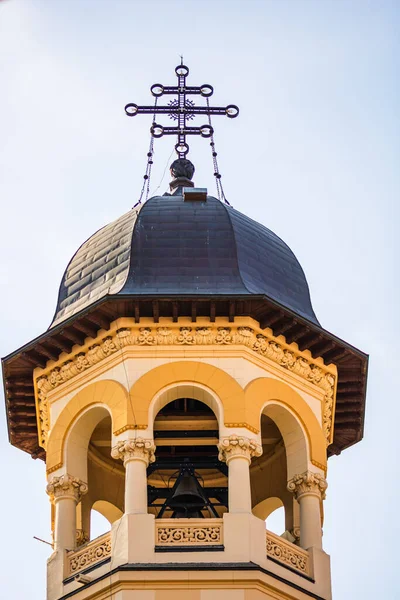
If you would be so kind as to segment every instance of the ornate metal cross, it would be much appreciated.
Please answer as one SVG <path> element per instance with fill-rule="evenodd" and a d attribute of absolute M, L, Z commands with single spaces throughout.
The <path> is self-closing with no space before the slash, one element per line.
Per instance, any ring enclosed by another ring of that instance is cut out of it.
<path fill-rule="evenodd" d="M 164 86 L 160 84 L 153 84 L 150 91 L 156 99 L 154 106 L 139 106 L 131 102 L 125 106 L 125 111 L 128 116 L 135 116 L 139 114 L 154 114 L 154 121 L 150 130 L 153 138 L 159 138 L 165 135 L 177 135 L 177 142 L 175 149 L 179 158 L 185 158 L 189 151 L 189 147 L 186 141 L 186 135 L 199 135 L 205 138 L 209 138 L 214 134 L 210 119 L 211 115 L 225 115 L 232 119 L 239 115 L 239 108 L 235 105 L 229 105 L 225 107 L 210 107 L 208 99 L 213 93 L 213 87 L 208 84 L 204 84 L 199 87 L 186 85 L 186 78 L 189 73 L 188 67 L 182 64 L 174 68 L 179 82 L 177 86 Z M 155 122 L 155 114 L 166 114 L 178 124 L 174 127 L 165 127 Z M 197 127 L 187 126 L 187 121 L 191 120 L 197 115 L 207 115 L 210 123 Z M 207 99 L 207 106 L 196 106 L 192 100 L 187 98 L 188 95 L 199 95 Z M 171 100 L 167 105 L 157 107 L 157 99 L 164 95 L 177 95 L 176 99 Z"/>

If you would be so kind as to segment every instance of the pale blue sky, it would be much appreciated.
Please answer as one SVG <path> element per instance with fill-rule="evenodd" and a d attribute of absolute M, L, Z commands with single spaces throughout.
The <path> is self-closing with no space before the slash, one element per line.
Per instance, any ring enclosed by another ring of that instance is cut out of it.
<path fill-rule="evenodd" d="M 150 117 L 126 118 L 122 107 L 128 102 L 149 103 L 151 83 L 175 84 L 174 69 L 182 52 L 191 70 L 188 84 L 213 84 L 215 104 L 238 103 L 241 111 L 238 120 L 215 118 L 216 139 L 226 196 L 234 206 L 272 229 L 290 245 L 306 271 L 315 312 L 324 327 L 371 355 L 364 441 L 330 460 L 328 496 L 325 505 L 325 549 L 331 555 L 334 600 L 377 599 L 393 600 L 400 596 L 397 560 L 399 531 L 398 511 L 400 488 L 397 462 L 399 410 L 397 360 L 399 288 L 398 284 L 399 170 L 399 1 L 337 0 L 192 1 L 6 0 L 0 3 L 0 196 L 1 206 L 0 271 L 1 356 L 6 355 L 46 330 L 52 318 L 59 285 L 65 266 L 78 246 L 98 228 L 127 211 L 138 198 L 145 166 Z M 49 540 L 49 506 L 45 490 L 44 465 L 8 445 L 4 413 L 0 409 L 0 447 L 3 459 L 1 591 L 2 598 L 41 600 L 45 597 L 45 572 L 48 547 L 32 539 L 33 534 Z M 209 147 L 205 140 L 194 140 L 190 155 L 196 166 L 195 182 L 215 193 Z M 157 189 L 172 148 L 172 139 L 157 140 L 151 189 Z M 168 176 L 159 188 L 164 192 Z"/>

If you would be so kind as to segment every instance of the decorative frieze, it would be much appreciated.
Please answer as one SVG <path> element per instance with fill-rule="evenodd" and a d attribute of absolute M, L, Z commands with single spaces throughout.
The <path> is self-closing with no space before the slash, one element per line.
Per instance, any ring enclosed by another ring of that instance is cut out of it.
<path fill-rule="evenodd" d="M 266 549 L 267 557 L 272 559 L 280 563 L 284 566 L 287 566 L 300 572 L 307 575 L 309 574 L 309 555 L 307 551 L 284 539 L 267 530 L 266 535 Z"/>
<path fill-rule="evenodd" d="M 112 449 L 111 454 L 114 459 L 119 459 L 123 460 L 125 466 L 129 460 L 143 460 L 147 465 L 155 461 L 155 446 L 153 440 L 138 438 L 134 439 L 119 441 Z"/>
<path fill-rule="evenodd" d="M 108 533 L 87 544 L 83 547 L 76 551 L 70 552 L 68 555 L 68 564 L 67 569 L 68 575 L 72 575 L 111 556 L 111 534 Z"/>
<path fill-rule="evenodd" d="M 242 456 L 251 461 L 252 457 L 257 457 L 262 455 L 262 447 L 253 440 L 249 439 L 250 438 L 234 435 L 231 436 L 221 439 L 218 445 L 219 455 L 219 460 L 228 463 L 231 458 L 238 456 Z"/>
<path fill-rule="evenodd" d="M 46 369 L 35 379 L 35 386 L 38 409 L 38 424 L 40 444 L 45 448 L 50 425 L 49 420 L 48 393 L 59 386 L 98 364 L 124 348 L 133 347 L 200 347 L 215 346 L 219 347 L 240 346 L 246 347 L 256 354 L 270 360 L 324 391 L 323 426 L 328 445 L 332 440 L 332 424 L 336 377 L 332 369 L 327 368 L 321 359 L 312 360 L 308 353 L 299 351 L 296 344 L 289 345 L 272 335 L 271 329 L 262 330 L 256 326 L 252 327 L 232 324 L 228 326 L 219 326 L 217 322 L 202 326 L 181 326 L 172 322 L 167 326 L 160 323 L 145 327 L 137 324 L 109 331 L 99 335 L 91 346 L 85 346 L 84 350 L 73 353 L 53 367 Z"/>
<path fill-rule="evenodd" d="M 79 479 L 68 474 L 64 474 L 60 476 L 53 477 L 47 485 L 46 490 L 51 499 L 57 500 L 61 498 L 72 498 L 77 502 L 79 502 L 82 496 L 88 492 L 88 485 Z"/>
<path fill-rule="evenodd" d="M 179 519 L 179 524 L 175 521 L 171 519 L 161 519 L 155 521 L 156 531 L 156 546 L 193 546 L 197 545 L 202 546 L 223 545 L 223 524 L 222 519 L 202 519 L 197 521 L 193 519 L 187 520 Z"/>
<path fill-rule="evenodd" d="M 326 479 L 322 475 L 308 471 L 304 473 L 296 475 L 288 482 L 287 489 L 294 494 L 298 501 L 303 495 L 317 495 L 321 500 L 325 500 L 326 490 L 328 486 Z"/>

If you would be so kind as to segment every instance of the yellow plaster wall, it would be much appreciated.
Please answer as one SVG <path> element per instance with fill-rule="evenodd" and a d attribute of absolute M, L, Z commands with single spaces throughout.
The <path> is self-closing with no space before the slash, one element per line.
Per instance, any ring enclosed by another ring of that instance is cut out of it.
<path fill-rule="evenodd" d="M 269 405 L 276 404 L 282 405 L 288 409 L 302 425 L 303 429 L 308 441 L 311 459 L 314 463 L 318 463 L 324 470 L 327 460 L 326 443 L 323 431 L 318 421 L 313 412 L 301 396 L 290 386 L 287 383 L 270 378 L 260 378 L 251 382 L 245 389 L 246 419 L 250 425 L 260 422 L 261 414 L 266 411 Z M 275 417 L 271 414 L 280 429 L 283 436 L 290 433 L 290 424 L 287 425 L 288 429 L 285 433 L 286 426 L 287 419 L 281 419 L 278 423 Z M 287 439 L 285 443 L 287 446 Z"/>
<path fill-rule="evenodd" d="M 90 373 L 86 372 L 75 380 L 67 383 L 63 386 L 52 391 L 49 395 L 51 424 L 55 422 L 63 409 L 75 395 L 79 391 L 89 384 L 97 381 L 112 380 L 117 381 L 127 388 L 131 387 L 142 377 L 155 368 L 174 363 L 183 359 L 182 363 L 194 361 L 205 363 L 221 370 L 234 379 L 242 389 L 255 379 L 267 376 L 278 381 L 282 378 L 290 385 L 295 386 L 297 391 L 308 404 L 318 420 L 321 421 L 322 409 L 322 391 L 310 385 L 305 385 L 301 379 L 281 367 L 275 367 L 256 357 L 254 362 L 247 356 L 216 356 L 222 354 L 224 350 L 213 351 L 212 356 L 207 356 L 207 351 L 195 352 L 195 348 L 190 348 L 190 352 L 182 349 L 177 352 L 175 358 L 168 356 L 160 357 L 160 350 L 144 348 L 143 354 L 153 354 L 153 356 L 138 356 L 134 358 L 117 356 L 112 357 L 112 361 L 119 360 L 117 364 L 111 363 L 105 370 L 89 378 Z"/>
<path fill-rule="evenodd" d="M 117 436 L 130 429 L 145 430 L 149 424 L 149 408 L 154 397 L 162 390 L 170 385 L 190 382 L 205 386 L 213 391 L 219 398 L 223 406 L 225 426 L 230 427 L 244 427 L 254 433 L 259 433 L 261 413 L 271 404 L 278 404 L 290 411 L 301 424 L 307 438 L 312 462 L 322 469 L 326 469 L 326 443 L 322 429 L 313 411 L 303 397 L 287 383 L 270 377 L 260 377 L 252 381 L 243 389 L 236 380 L 222 369 L 203 361 L 179 360 L 161 364 L 142 375 L 132 386 L 129 393 L 122 384 L 116 381 L 102 380 L 89 384 L 70 399 L 59 415 L 50 433 L 47 450 L 47 471 L 53 473 L 63 462 L 63 450 L 66 436 L 72 424 L 83 411 L 95 404 L 103 404 L 108 407 L 112 420 L 113 434 Z"/>
<path fill-rule="evenodd" d="M 51 430 L 48 442 L 46 458 L 47 472 L 53 472 L 63 464 L 64 456 L 64 447 L 66 438 L 72 425 L 82 413 L 92 405 L 103 405 L 108 408 L 111 416 L 113 430 L 122 428 L 128 422 L 135 422 L 129 400 L 129 396 L 125 388 L 119 382 L 106 380 L 87 385 L 71 399 L 61 412 L 52 429 Z"/>
<path fill-rule="evenodd" d="M 208 387 L 219 397 L 224 409 L 225 422 L 235 421 L 243 427 L 245 422 L 244 399 L 244 391 L 234 378 L 221 369 L 200 361 L 177 361 L 156 367 L 141 377 L 131 388 L 130 397 L 133 404 L 137 423 L 144 427 L 148 427 L 148 420 L 150 404 L 155 395 L 165 388 L 172 384 L 176 384 L 190 382 Z"/>

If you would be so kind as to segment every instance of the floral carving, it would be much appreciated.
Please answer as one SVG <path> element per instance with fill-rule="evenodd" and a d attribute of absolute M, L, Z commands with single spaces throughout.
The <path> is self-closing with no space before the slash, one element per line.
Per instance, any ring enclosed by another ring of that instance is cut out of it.
<path fill-rule="evenodd" d="M 303 495 L 315 495 L 319 497 L 323 500 L 325 499 L 326 491 L 328 486 L 327 482 L 323 476 L 317 473 L 307 471 L 304 473 L 296 475 L 288 482 L 287 489 L 294 494 L 298 501 Z"/>
<path fill-rule="evenodd" d="M 133 343 L 133 339 L 131 334 L 131 330 L 128 328 L 122 328 L 118 330 L 117 329 L 116 336 L 119 342 L 118 346 L 122 348 Z"/>
<path fill-rule="evenodd" d="M 254 330 L 249 327 L 241 326 L 243 327 L 238 327 L 237 331 L 237 335 L 235 341 L 235 343 L 243 344 L 247 346 L 250 346 L 253 340 L 254 332 Z"/>
<path fill-rule="evenodd" d="M 302 357 L 298 357 L 294 365 L 293 366 L 293 371 L 299 375 L 307 379 L 311 371 L 311 368 L 308 361 L 304 358 Z"/>
<path fill-rule="evenodd" d="M 88 492 L 88 485 L 79 479 L 67 474 L 63 475 L 53 477 L 46 487 L 46 492 L 51 498 L 56 500 L 62 498 L 73 497 L 78 503 L 82 496 Z"/>
<path fill-rule="evenodd" d="M 178 524 L 175 525 L 168 519 L 168 525 L 161 522 L 156 522 L 156 546 L 187 546 L 198 545 L 202 546 L 207 545 L 221 545 L 223 542 L 223 527 L 222 522 L 216 519 L 211 519 L 204 523 L 200 523 L 184 525 Z"/>
<path fill-rule="evenodd" d="M 117 445 L 112 448 L 111 454 L 114 459 L 122 459 L 125 466 L 128 461 L 135 459 L 138 460 L 143 460 L 147 465 L 155 461 L 155 446 L 153 441 L 148 439 L 137 438 L 117 442 Z"/>
<path fill-rule="evenodd" d="M 107 558 L 111 555 L 111 536 L 109 532 L 107 534 L 87 544 L 82 548 L 68 554 L 68 574 L 72 575 L 90 566 Z"/>
<path fill-rule="evenodd" d="M 218 327 L 217 334 L 215 339 L 215 343 L 218 344 L 222 345 L 229 344 L 233 343 L 233 339 L 231 333 L 231 328 L 225 327 Z"/>
<path fill-rule="evenodd" d="M 309 574 L 309 556 L 308 552 L 276 535 L 269 531 L 266 531 L 266 552 L 268 557 L 273 559 L 286 566 L 288 566 L 304 574 Z"/>
<path fill-rule="evenodd" d="M 157 343 L 161 345 L 165 345 L 172 344 L 174 340 L 174 337 L 172 332 L 170 328 L 166 327 L 161 327 L 157 329 Z"/>
<path fill-rule="evenodd" d="M 155 345 L 156 343 L 156 339 L 152 332 L 151 328 L 145 327 L 139 329 L 139 335 L 137 338 L 137 343 L 140 345 Z"/>
<path fill-rule="evenodd" d="M 104 339 L 101 345 L 101 348 L 105 356 L 108 356 L 113 353 L 117 351 L 118 347 L 115 342 L 111 335 L 109 336 Z"/>
<path fill-rule="evenodd" d="M 262 455 L 262 447 L 253 440 L 248 438 L 234 435 L 222 439 L 218 445 L 219 455 L 219 460 L 228 463 L 231 458 L 238 456 L 246 457 L 250 462 L 252 457 L 257 457 Z"/>
<path fill-rule="evenodd" d="M 195 337 L 192 332 L 192 328 L 188 327 L 180 327 L 180 332 L 176 339 L 176 343 L 182 345 L 192 345 L 196 343 L 196 341 Z"/>
<path fill-rule="evenodd" d="M 200 327 L 202 328 L 197 328 L 196 333 L 197 333 L 196 337 L 197 343 L 202 344 L 208 344 L 212 343 L 212 331 L 210 327 Z"/>
<path fill-rule="evenodd" d="M 323 390 L 324 394 L 323 425 L 327 443 L 331 443 L 334 400 L 336 377 L 322 365 L 318 365 L 299 351 L 277 340 L 272 335 L 247 326 L 237 326 L 223 327 L 210 324 L 195 328 L 171 323 L 169 327 L 161 324 L 145 327 L 134 326 L 120 328 L 97 341 L 85 351 L 81 351 L 69 357 L 60 364 L 50 369 L 46 374 L 39 376 L 36 382 L 38 406 L 38 426 L 41 446 L 46 447 L 47 435 L 50 426 L 49 419 L 49 408 L 47 398 L 49 392 L 112 355 L 122 348 L 129 346 L 158 346 L 177 345 L 181 346 L 234 345 L 246 346 L 255 353 L 272 361 Z"/>

